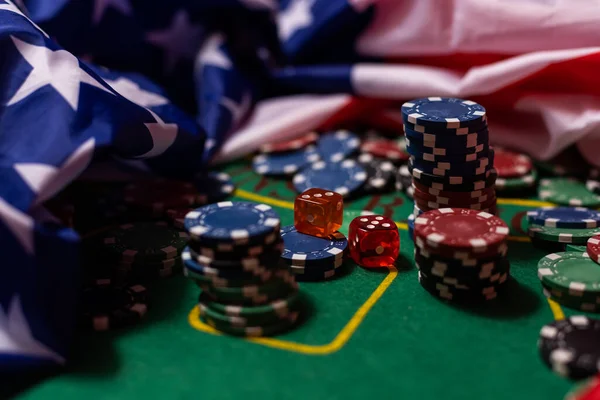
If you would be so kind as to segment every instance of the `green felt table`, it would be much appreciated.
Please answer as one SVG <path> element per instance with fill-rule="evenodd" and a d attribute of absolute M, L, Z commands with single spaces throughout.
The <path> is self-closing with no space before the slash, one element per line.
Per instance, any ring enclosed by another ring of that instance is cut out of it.
<path fill-rule="evenodd" d="M 549 302 L 543 295 L 536 273 L 538 260 L 546 253 L 533 247 L 526 237 L 523 218 L 526 210 L 548 204 L 534 199 L 499 199 L 500 215 L 511 227 L 509 250 L 513 279 L 506 294 L 491 303 L 472 308 L 459 307 L 434 298 L 420 287 L 413 259 L 413 243 L 408 237 L 406 221 L 412 210 L 412 201 L 400 193 L 362 198 L 345 204 L 344 234 L 350 221 L 364 210 L 386 215 L 398 222 L 401 236 L 401 257 L 395 268 L 382 270 L 364 269 L 348 263 L 345 273 L 329 281 L 300 284 L 309 301 L 309 313 L 305 321 L 294 330 L 274 338 L 242 339 L 221 335 L 198 321 L 195 306 L 199 289 L 182 275 L 162 281 L 154 287 L 153 301 L 148 317 L 135 329 L 79 336 L 74 347 L 74 355 L 65 372 L 45 380 L 19 394 L 26 399 L 212 399 L 363 399 L 367 398 L 402 399 L 562 399 L 573 383 L 550 372 L 541 362 L 536 345 L 540 328 L 553 319 L 580 313 Z M 267 203 L 278 212 L 284 225 L 293 223 L 293 200 L 296 194 L 289 181 L 268 179 L 254 173 L 247 162 L 238 162 L 221 168 L 232 176 L 238 188 L 233 199 Z"/>

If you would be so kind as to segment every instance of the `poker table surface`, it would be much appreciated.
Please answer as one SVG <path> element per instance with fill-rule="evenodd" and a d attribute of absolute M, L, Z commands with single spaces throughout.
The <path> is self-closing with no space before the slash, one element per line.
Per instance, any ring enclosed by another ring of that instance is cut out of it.
<path fill-rule="evenodd" d="M 198 320 L 196 305 L 198 288 L 181 275 L 158 282 L 154 287 L 150 311 L 142 323 L 130 329 L 78 335 L 67 370 L 25 389 L 18 397 L 28 399 L 130 399 L 134 398 L 161 399 L 362 399 L 369 398 L 428 399 L 562 399 L 574 383 L 556 375 L 543 364 L 536 347 L 540 328 L 553 320 L 583 313 L 562 307 L 543 296 L 537 274 L 537 263 L 546 253 L 533 247 L 526 236 L 526 210 L 551 204 L 533 198 L 498 198 L 499 215 L 510 226 L 509 251 L 512 279 L 506 292 L 495 300 L 479 306 L 458 306 L 435 298 L 419 286 L 413 255 L 413 244 L 407 233 L 407 217 L 412 212 L 413 202 L 400 192 L 359 198 L 345 203 L 343 232 L 347 234 L 349 222 L 365 210 L 392 217 L 400 229 L 401 255 L 394 267 L 387 269 L 364 269 L 347 261 L 344 272 L 327 281 L 299 283 L 307 301 L 305 319 L 294 329 L 277 337 L 246 339 L 222 335 Z M 279 213 L 283 225 L 293 224 L 293 201 L 296 195 L 290 180 L 265 178 L 253 172 L 248 161 L 243 160 L 218 168 L 230 174 L 238 187 L 232 199 L 269 204 Z"/>

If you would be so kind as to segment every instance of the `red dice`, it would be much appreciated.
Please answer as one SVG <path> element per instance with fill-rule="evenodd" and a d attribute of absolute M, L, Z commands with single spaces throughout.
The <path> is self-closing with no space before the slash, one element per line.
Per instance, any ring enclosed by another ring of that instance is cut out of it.
<path fill-rule="evenodd" d="M 387 217 L 379 215 L 371 215 L 356 217 L 350 224 L 348 242 L 349 242 L 350 254 L 356 264 L 366 267 L 384 267 L 393 265 L 398 257 L 400 246 L 400 242 L 398 229 L 394 221 Z"/>
<path fill-rule="evenodd" d="M 327 237 L 334 233 L 341 227 L 343 219 L 343 199 L 341 194 L 332 191 L 316 188 L 312 188 L 305 191 L 296 197 L 294 207 L 294 224 L 298 232 L 314 236 L 323 237 Z"/>

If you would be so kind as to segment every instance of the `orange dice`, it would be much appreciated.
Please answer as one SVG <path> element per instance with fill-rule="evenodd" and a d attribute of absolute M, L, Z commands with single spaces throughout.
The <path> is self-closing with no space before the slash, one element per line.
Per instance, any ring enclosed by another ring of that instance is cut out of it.
<path fill-rule="evenodd" d="M 316 188 L 310 188 L 296 197 L 294 207 L 294 224 L 297 231 L 309 235 L 321 237 L 327 237 L 335 232 L 341 227 L 343 219 L 343 199 L 341 194 L 332 191 Z"/>

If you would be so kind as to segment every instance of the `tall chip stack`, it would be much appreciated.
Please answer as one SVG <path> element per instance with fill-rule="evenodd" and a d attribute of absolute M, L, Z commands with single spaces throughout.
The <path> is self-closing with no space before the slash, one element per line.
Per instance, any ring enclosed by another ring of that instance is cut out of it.
<path fill-rule="evenodd" d="M 406 150 L 411 156 L 407 168 L 412 178 L 413 195 L 415 203 L 414 217 L 418 217 L 418 213 L 448 207 L 478 210 L 493 214 L 497 214 L 496 203 L 495 182 L 498 174 L 494 168 L 494 150 L 490 148 L 486 112 L 483 106 L 471 101 L 454 98 L 428 97 L 404 103 L 401 108 L 406 139 Z M 406 180 L 406 171 L 399 171 L 398 179 Z"/>
<path fill-rule="evenodd" d="M 274 210 L 267 205 L 248 202 L 220 202 L 195 209 L 185 216 L 184 225 L 190 236 L 189 244 L 182 253 L 185 276 L 194 281 L 201 289 L 198 309 L 201 320 L 220 331 L 237 336 L 268 336 L 280 333 L 292 327 L 299 319 L 303 304 L 294 275 L 288 268 L 280 266 L 279 261 L 283 248 L 280 232 L 280 219 Z"/>
<path fill-rule="evenodd" d="M 452 302 L 472 304 L 494 299 L 500 294 L 510 276 L 510 266 L 507 256 L 507 242 L 509 227 L 499 218 L 486 212 L 461 208 L 442 208 L 426 212 L 415 218 L 414 225 L 415 251 L 415 262 L 419 271 L 419 282 L 424 289 L 435 296 Z"/>

